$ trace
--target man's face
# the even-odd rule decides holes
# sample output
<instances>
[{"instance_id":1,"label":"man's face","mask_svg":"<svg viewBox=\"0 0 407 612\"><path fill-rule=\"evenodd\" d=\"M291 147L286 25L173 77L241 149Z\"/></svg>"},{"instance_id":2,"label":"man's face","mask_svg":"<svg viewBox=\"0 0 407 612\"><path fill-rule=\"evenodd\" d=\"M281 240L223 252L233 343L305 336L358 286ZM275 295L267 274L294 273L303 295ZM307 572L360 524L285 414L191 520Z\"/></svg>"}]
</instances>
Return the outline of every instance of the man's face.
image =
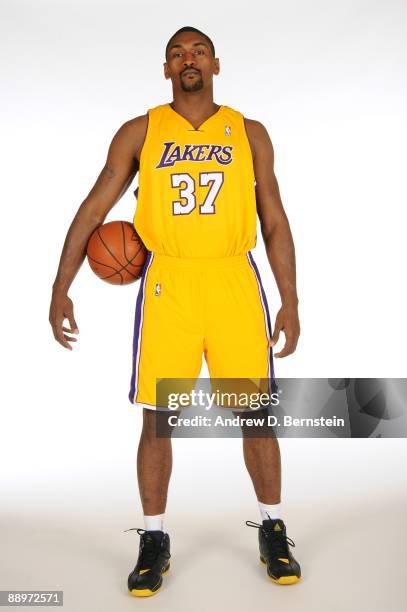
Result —
<instances>
[{"instance_id":1,"label":"man's face","mask_svg":"<svg viewBox=\"0 0 407 612\"><path fill-rule=\"evenodd\" d=\"M219 60L213 57L210 47L206 39L202 36L194 32L183 32L175 37L171 43L168 52L167 60L164 64L164 74L166 79L171 79L175 90L181 90L185 92L199 91L212 82L213 75L219 73Z\"/></svg>"}]
</instances>

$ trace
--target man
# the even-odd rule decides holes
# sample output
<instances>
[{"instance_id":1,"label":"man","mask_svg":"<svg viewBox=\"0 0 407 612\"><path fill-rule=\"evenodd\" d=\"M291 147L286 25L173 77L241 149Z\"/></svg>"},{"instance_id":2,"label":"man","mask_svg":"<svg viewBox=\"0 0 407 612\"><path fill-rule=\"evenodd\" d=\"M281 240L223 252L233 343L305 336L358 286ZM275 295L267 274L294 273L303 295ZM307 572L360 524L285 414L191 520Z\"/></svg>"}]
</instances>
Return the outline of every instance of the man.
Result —
<instances>
[{"instance_id":1,"label":"man","mask_svg":"<svg viewBox=\"0 0 407 612\"><path fill-rule=\"evenodd\" d=\"M286 346L274 356L282 358L294 352L300 334L293 239L281 200L275 175L273 146L264 126L227 106L215 104L213 100L213 76L221 71L213 43L207 35L189 25L177 31L167 43L163 75L172 82L173 102L160 105L122 125L112 140L105 165L92 189L80 207L68 231L52 293L50 319L55 339L68 350L78 331L68 290L84 258L89 237L124 193L139 170L139 193L134 225L147 248L147 259L143 270L136 307L130 401L143 409L143 426L138 452L138 480L144 515L144 529L137 530L141 537L138 563L127 580L130 594L146 597L157 592L162 585L162 575L169 569L170 547L169 535L164 532L163 521L172 464L171 437L156 437L156 378L195 378L199 375L203 352L212 378L256 377L274 379L272 348L284 330ZM300 578L300 567L288 548L294 544L287 536L280 509L281 472L278 438L243 436L244 458L258 499L262 523L246 523L259 529L260 556L271 579L281 584L292 584ZM256 243L256 207L269 262L276 280L282 301L272 336L267 302L256 265L250 252ZM64 317L69 320L69 328L63 326Z\"/></svg>"}]
</instances>

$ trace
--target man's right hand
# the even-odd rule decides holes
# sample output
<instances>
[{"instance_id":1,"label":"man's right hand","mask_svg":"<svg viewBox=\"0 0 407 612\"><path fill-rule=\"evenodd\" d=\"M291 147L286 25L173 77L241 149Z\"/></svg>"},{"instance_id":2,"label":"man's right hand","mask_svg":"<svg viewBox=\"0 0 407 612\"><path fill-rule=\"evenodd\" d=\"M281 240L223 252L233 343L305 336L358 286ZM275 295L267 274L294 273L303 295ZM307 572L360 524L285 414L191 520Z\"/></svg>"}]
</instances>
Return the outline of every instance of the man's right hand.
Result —
<instances>
[{"instance_id":1,"label":"man's right hand","mask_svg":"<svg viewBox=\"0 0 407 612\"><path fill-rule=\"evenodd\" d=\"M55 339L64 347L72 351L72 347L68 342L76 342L77 339L64 333L65 332L72 334L80 334L73 313L73 301L64 293L53 292L50 308L49 317L49 321L51 325ZM68 319L70 327L70 329L63 326L64 319Z\"/></svg>"}]
</instances>

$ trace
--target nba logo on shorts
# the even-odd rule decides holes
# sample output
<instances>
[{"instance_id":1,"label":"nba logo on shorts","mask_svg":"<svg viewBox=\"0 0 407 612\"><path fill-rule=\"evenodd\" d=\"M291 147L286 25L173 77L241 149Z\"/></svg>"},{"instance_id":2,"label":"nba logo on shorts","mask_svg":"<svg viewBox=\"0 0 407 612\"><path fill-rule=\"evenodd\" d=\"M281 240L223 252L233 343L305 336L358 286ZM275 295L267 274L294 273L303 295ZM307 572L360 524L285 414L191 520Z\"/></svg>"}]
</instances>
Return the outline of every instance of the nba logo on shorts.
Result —
<instances>
[{"instance_id":1,"label":"nba logo on shorts","mask_svg":"<svg viewBox=\"0 0 407 612\"><path fill-rule=\"evenodd\" d=\"M231 134L231 129L229 125L225 125L225 134L226 136L230 136Z\"/></svg>"},{"instance_id":2,"label":"nba logo on shorts","mask_svg":"<svg viewBox=\"0 0 407 612\"><path fill-rule=\"evenodd\" d=\"M161 287L160 283L156 283L155 290L155 295L158 296L160 295L161 291Z\"/></svg>"}]
</instances>

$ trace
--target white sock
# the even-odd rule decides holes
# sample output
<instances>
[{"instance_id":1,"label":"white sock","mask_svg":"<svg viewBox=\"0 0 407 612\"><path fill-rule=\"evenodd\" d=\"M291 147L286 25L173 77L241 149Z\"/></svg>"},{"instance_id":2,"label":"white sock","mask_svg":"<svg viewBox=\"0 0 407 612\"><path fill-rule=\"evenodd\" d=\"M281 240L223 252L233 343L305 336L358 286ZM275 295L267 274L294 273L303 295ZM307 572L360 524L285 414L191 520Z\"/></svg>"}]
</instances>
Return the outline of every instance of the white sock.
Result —
<instances>
[{"instance_id":1,"label":"white sock","mask_svg":"<svg viewBox=\"0 0 407 612\"><path fill-rule=\"evenodd\" d=\"M159 514L161 515L144 515L144 520L145 530L149 531L158 530L163 531L163 528L164 514Z\"/></svg>"},{"instance_id":2,"label":"white sock","mask_svg":"<svg viewBox=\"0 0 407 612\"><path fill-rule=\"evenodd\" d=\"M261 502L258 502L260 510L262 521L264 520L275 519L280 518L280 510L281 504L275 504L271 505L265 504Z\"/></svg>"}]
</instances>

